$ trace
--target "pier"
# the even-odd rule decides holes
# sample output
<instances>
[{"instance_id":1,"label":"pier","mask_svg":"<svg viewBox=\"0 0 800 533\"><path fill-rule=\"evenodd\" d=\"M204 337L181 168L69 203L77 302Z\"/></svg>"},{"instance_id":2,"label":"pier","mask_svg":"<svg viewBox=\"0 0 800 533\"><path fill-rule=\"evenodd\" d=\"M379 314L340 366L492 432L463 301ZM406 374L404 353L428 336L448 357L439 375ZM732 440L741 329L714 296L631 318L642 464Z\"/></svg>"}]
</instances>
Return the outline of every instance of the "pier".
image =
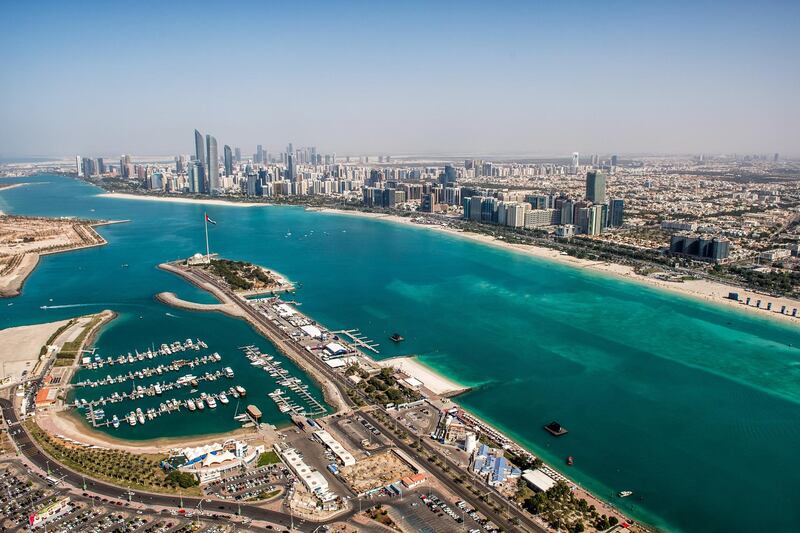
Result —
<instances>
[{"instance_id":1,"label":"pier","mask_svg":"<svg viewBox=\"0 0 800 533\"><path fill-rule=\"evenodd\" d=\"M196 358L192 360L186 360L180 359L167 364L144 368L137 371L130 371L126 374L120 374L116 376L109 376L95 380L83 380L72 385L75 387L88 387L92 388L105 385L123 383L130 380L143 379L178 371L184 367L192 368L203 365L218 362L223 358L216 352L210 355Z\"/></svg>"},{"instance_id":2,"label":"pier","mask_svg":"<svg viewBox=\"0 0 800 533\"><path fill-rule=\"evenodd\" d=\"M208 348L207 344L203 341L199 339L195 342L188 338L185 342L175 341L170 344L162 343L158 349L152 347L143 352L136 350L134 355L130 353L113 357L102 357L94 354L94 349L91 356L83 356L81 363L82 367L88 369L94 369L103 368L104 364L109 366L127 364L154 358L158 356L163 356L170 355L188 350L193 350L197 351Z\"/></svg>"},{"instance_id":3,"label":"pier","mask_svg":"<svg viewBox=\"0 0 800 533\"><path fill-rule=\"evenodd\" d=\"M367 338L357 329L351 329L347 330L332 331L331 333L345 335L351 339L352 343L360 347L371 351L377 354L381 353L377 348L381 345Z\"/></svg>"},{"instance_id":4,"label":"pier","mask_svg":"<svg viewBox=\"0 0 800 533\"><path fill-rule=\"evenodd\" d=\"M274 361L274 357L262 354L257 347L250 345L241 348L253 366L260 367L272 377L277 384L286 387L298 396L309 408L304 408L293 401L289 396L284 394L280 389L275 389L282 392L276 396L274 391L268 395L277 404L280 411L284 413L290 412L306 416L321 416L327 412L327 408L308 392L308 385L303 383L301 379L293 376L285 369L280 367L280 361Z\"/></svg>"}]
</instances>

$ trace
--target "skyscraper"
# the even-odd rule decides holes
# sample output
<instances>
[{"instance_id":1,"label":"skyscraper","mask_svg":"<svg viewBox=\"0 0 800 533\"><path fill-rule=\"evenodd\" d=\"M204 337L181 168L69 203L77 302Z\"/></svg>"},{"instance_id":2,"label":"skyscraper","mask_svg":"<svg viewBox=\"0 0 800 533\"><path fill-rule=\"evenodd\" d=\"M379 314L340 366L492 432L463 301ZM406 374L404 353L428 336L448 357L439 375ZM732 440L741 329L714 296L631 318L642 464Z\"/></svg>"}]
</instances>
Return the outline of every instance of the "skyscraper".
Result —
<instances>
[{"instance_id":1,"label":"skyscraper","mask_svg":"<svg viewBox=\"0 0 800 533\"><path fill-rule=\"evenodd\" d=\"M241 162L241 149L237 147L237 148L234 149L235 159L237 162Z\"/></svg>"},{"instance_id":2,"label":"skyscraper","mask_svg":"<svg viewBox=\"0 0 800 533\"><path fill-rule=\"evenodd\" d=\"M610 159L610 163L612 167L616 167L618 164L618 156L616 155L612 155Z\"/></svg>"},{"instance_id":3,"label":"skyscraper","mask_svg":"<svg viewBox=\"0 0 800 533\"><path fill-rule=\"evenodd\" d=\"M578 173L579 161L579 153L575 151L572 155L572 170L573 174L577 174Z\"/></svg>"},{"instance_id":4,"label":"skyscraper","mask_svg":"<svg viewBox=\"0 0 800 533\"><path fill-rule=\"evenodd\" d=\"M224 170L225 176L233 176L233 154L231 149L229 145L224 145Z\"/></svg>"},{"instance_id":5,"label":"skyscraper","mask_svg":"<svg viewBox=\"0 0 800 533\"><path fill-rule=\"evenodd\" d=\"M595 204L605 204L606 186L605 175L601 172L593 170L586 173L586 199Z\"/></svg>"},{"instance_id":6,"label":"skyscraper","mask_svg":"<svg viewBox=\"0 0 800 533\"><path fill-rule=\"evenodd\" d=\"M202 134L197 130L194 131L195 139L195 153L197 161L204 167L206 166L206 153L204 145L203 138Z\"/></svg>"},{"instance_id":7,"label":"skyscraper","mask_svg":"<svg viewBox=\"0 0 800 533\"><path fill-rule=\"evenodd\" d=\"M295 156L290 151L287 155L287 162L286 177L289 182L296 181L297 176L296 175L296 171Z\"/></svg>"},{"instance_id":8,"label":"skyscraper","mask_svg":"<svg viewBox=\"0 0 800 533\"><path fill-rule=\"evenodd\" d=\"M76 156L76 168L77 176L79 177L83 177L83 171L81 162L81 158L78 154L78 156Z\"/></svg>"},{"instance_id":9,"label":"skyscraper","mask_svg":"<svg viewBox=\"0 0 800 533\"><path fill-rule=\"evenodd\" d=\"M206 164L208 180L207 179L208 184L207 193L213 193L219 191L221 188L219 178L219 162L216 138L207 133L206 138Z\"/></svg>"},{"instance_id":10,"label":"skyscraper","mask_svg":"<svg viewBox=\"0 0 800 533\"><path fill-rule=\"evenodd\" d=\"M624 200L616 198L609 201L608 226L611 227L620 227L623 225L624 211Z\"/></svg>"}]
</instances>

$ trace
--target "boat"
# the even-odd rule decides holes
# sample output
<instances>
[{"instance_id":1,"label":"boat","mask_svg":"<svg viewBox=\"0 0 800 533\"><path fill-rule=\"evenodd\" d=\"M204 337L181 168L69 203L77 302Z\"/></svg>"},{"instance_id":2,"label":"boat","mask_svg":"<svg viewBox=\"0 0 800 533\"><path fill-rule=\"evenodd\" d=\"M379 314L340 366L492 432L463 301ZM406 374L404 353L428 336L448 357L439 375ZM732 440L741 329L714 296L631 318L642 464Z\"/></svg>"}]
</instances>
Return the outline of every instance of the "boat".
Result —
<instances>
[{"instance_id":1,"label":"boat","mask_svg":"<svg viewBox=\"0 0 800 533\"><path fill-rule=\"evenodd\" d=\"M222 404L228 404L229 402L229 400L224 392L221 392L219 396L219 399Z\"/></svg>"},{"instance_id":2,"label":"boat","mask_svg":"<svg viewBox=\"0 0 800 533\"><path fill-rule=\"evenodd\" d=\"M634 493L631 491L625 490L627 491L621 491L618 493L618 497L623 498L630 496Z\"/></svg>"},{"instance_id":3,"label":"boat","mask_svg":"<svg viewBox=\"0 0 800 533\"><path fill-rule=\"evenodd\" d=\"M190 382L191 386L195 388L199 386L197 379L192 379Z\"/></svg>"},{"instance_id":4,"label":"boat","mask_svg":"<svg viewBox=\"0 0 800 533\"><path fill-rule=\"evenodd\" d=\"M137 408L136 413L136 417L138 421L140 424L144 424L145 420L144 415L141 409L142 408Z\"/></svg>"},{"instance_id":5,"label":"boat","mask_svg":"<svg viewBox=\"0 0 800 533\"><path fill-rule=\"evenodd\" d=\"M566 462L568 466L572 466L574 464L574 460L572 456L569 456L566 461Z\"/></svg>"},{"instance_id":6,"label":"boat","mask_svg":"<svg viewBox=\"0 0 800 533\"><path fill-rule=\"evenodd\" d=\"M134 426L137 424L135 415L134 413L130 413L128 416L128 422L130 426Z\"/></svg>"},{"instance_id":7,"label":"boat","mask_svg":"<svg viewBox=\"0 0 800 533\"><path fill-rule=\"evenodd\" d=\"M119 419L117 415L114 415L112 419L112 424L114 428L119 428L120 424L120 423Z\"/></svg>"},{"instance_id":8,"label":"boat","mask_svg":"<svg viewBox=\"0 0 800 533\"><path fill-rule=\"evenodd\" d=\"M213 408L212 409L217 407L217 404L215 399L213 396L209 396L206 400L207 403L209 408Z\"/></svg>"},{"instance_id":9,"label":"boat","mask_svg":"<svg viewBox=\"0 0 800 533\"><path fill-rule=\"evenodd\" d=\"M194 411L196 410L196 406L194 401L192 399L188 399L190 400L187 400L187 407L189 410L190 411Z\"/></svg>"},{"instance_id":10,"label":"boat","mask_svg":"<svg viewBox=\"0 0 800 533\"><path fill-rule=\"evenodd\" d=\"M396 343L402 342L404 339L405 338L398 333L393 333L390 337L391 340Z\"/></svg>"},{"instance_id":11,"label":"boat","mask_svg":"<svg viewBox=\"0 0 800 533\"><path fill-rule=\"evenodd\" d=\"M159 384L155 384L154 386L154 390L157 395L161 395L162 394L162 390L160 385Z\"/></svg>"},{"instance_id":12,"label":"boat","mask_svg":"<svg viewBox=\"0 0 800 533\"><path fill-rule=\"evenodd\" d=\"M561 424L556 421L553 421L543 427L543 428L554 436L562 436L568 433L568 431Z\"/></svg>"},{"instance_id":13,"label":"boat","mask_svg":"<svg viewBox=\"0 0 800 533\"><path fill-rule=\"evenodd\" d=\"M224 368L225 376L228 378L232 378L234 377L234 373L231 367L226 367Z\"/></svg>"},{"instance_id":14,"label":"boat","mask_svg":"<svg viewBox=\"0 0 800 533\"><path fill-rule=\"evenodd\" d=\"M198 409L199 410L203 410L205 407L203 400L199 399L196 401L196 405Z\"/></svg>"},{"instance_id":15,"label":"boat","mask_svg":"<svg viewBox=\"0 0 800 533\"><path fill-rule=\"evenodd\" d=\"M240 397L242 397L246 396L246 389L243 387L239 385L236 385L235 388L236 392L238 393Z\"/></svg>"}]
</instances>

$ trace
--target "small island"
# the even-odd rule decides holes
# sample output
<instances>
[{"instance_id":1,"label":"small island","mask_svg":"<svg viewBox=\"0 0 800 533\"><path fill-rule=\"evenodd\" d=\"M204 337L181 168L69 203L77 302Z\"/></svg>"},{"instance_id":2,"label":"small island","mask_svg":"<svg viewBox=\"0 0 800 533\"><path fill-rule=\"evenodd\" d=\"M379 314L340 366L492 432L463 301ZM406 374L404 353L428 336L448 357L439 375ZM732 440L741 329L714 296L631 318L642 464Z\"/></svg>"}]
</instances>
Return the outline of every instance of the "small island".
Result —
<instances>
[{"instance_id":1,"label":"small island","mask_svg":"<svg viewBox=\"0 0 800 533\"><path fill-rule=\"evenodd\" d=\"M19 295L24 282L36 267L41 255L64 252L91 247L104 245L108 242L94 230L95 226L114 223L108 221L86 220L71 218L53 218L1 215L0 220L0 297L6 298Z\"/></svg>"},{"instance_id":2,"label":"small island","mask_svg":"<svg viewBox=\"0 0 800 533\"><path fill-rule=\"evenodd\" d=\"M263 267L247 262L212 257L207 260L201 255L202 261L197 261L196 257L186 261L192 266L203 270L210 275L225 282L235 293L245 296L278 292L283 292L293 289L293 285L284 277Z\"/></svg>"}]
</instances>

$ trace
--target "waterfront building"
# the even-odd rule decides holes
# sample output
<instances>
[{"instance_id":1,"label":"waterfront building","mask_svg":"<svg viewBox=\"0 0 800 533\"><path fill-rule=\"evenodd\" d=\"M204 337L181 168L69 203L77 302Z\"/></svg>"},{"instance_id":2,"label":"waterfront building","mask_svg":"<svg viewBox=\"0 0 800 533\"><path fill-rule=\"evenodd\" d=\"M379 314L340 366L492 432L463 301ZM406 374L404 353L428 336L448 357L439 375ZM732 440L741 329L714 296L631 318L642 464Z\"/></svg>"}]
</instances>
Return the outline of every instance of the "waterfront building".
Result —
<instances>
[{"instance_id":1,"label":"waterfront building","mask_svg":"<svg viewBox=\"0 0 800 533\"><path fill-rule=\"evenodd\" d=\"M197 194L205 192L204 187L204 169L200 161L192 160L189 165L188 180L188 189L190 193L195 193Z\"/></svg>"},{"instance_id":2,"label":"waterfront building","mask_svg":"<svg viewBox=\"0 0 800 533\"><path fill-rule=\"evenodd\" d=\"M221 191L221 186L219 178L219 164L217 144L217 140L208 133L206 136L206 155L207 193L215 193Z\"/></svg>"},{"instance_id":3,"label":"waterfront building","mask_svg":"<svg viewBox=\"0 0 800 533\"><path fill-rule=\"evenodd\" d=\"M202 134L198 130L194 130L195 142L195 156L197 160L201 166L206 167L206 152Z\"/></svg>"},{"instance_id":4,"label":"waterfront building","mask_svg":"<svg viewBox=\"0 0 800 533\"><path fill-rule=\"evenodd\" d=\"M81 158L78 154L78 156L76 156L76 168L77 176L80 177L84 177L82 164L81 163Z\"/></svg>"},{"instance_id":5,"label":"waterfront building","mask_svg":"<svg viewBox=\"0 0 800 533\"><path fill-rule=\"evenodd\" d=\"M606 186L605 174L599 171L593 170L586 173L586 199L595 204L605 204Z\"/></svg>"},{"instance_id":6,"label":"waterfront building","mask_svg":"<svg viewBox=\"0 0 800 533\"><path fill-rule=\"evenodd\" d=\"M511 478L518 478L522 475L522 471L509 462L505 457L503 449L494 449L485 444L481 444L473 455L471 468L474 473L485 479L490 486L496 486L501 484Z\"/></svg>"},{"instance_id":7,"label":"waterfront building","mask_svg":"<svg viewBox=\"0 0 800 533\"><path fill-rule=\"evenodd\" d=\"M231 149L229 145L224 145L223 153L224 167L224 176L233 176L233 154Z\"/></svg>"},{"instance_id":8,"label":"waterfront building","mask_svg":"<svg viewBox=\"0 0 800 533\"><path fill-rule=\"evenodd\" d=\"M420 207L420 212L432 213L436 210L437 200L435 194L430 193L422 195L422 199Z\"/></svg>"},{"instance_id":9,"label":"waterfront building","mask_svg":"<svg viewBox=\"0 0 800 533\"><path fill-rule=\"evenodd\" d=\"M620 227L623 225L624 211L624 199L613 199L609 201L608 208L608 227Z\"/></svg>"},{"instance_id":10,"label":"waterfront building","mask_svg":"<svg viewBox=\"0 0 800 533\"><path fill-rule=\"evenodd\" d=\"M671 236L670 247L670 253L681 255L685 255L700 259L711 260L717 262L727 259L730 251L730 245L729 241L705 235L691 234L680 234Z\"/></svg>"},{"instance_id":11,"label":"waterfront building","mask_svg":"<svg viewBox=\"0 0 800 533\"><path fill-rule=\"evenodd\" d=\"M586 233L590 235L599 235L606 226L607 220L608 206L605 204L600 204L598 205L594 205L589 208L589 215Z\"/></svg>"},{"instance_id":12,"label":"waterfront building","mask_svg":"<svg viewBox=\"0 0 800 533\"><path fill-rule=\"evenodd\" d=\"M551 226L559 224L561 219L561 210L551 209L533 209L525 212L525 221L524 226L526 229L530 229L548 226Z\"/></svg>"}]
</instances>

